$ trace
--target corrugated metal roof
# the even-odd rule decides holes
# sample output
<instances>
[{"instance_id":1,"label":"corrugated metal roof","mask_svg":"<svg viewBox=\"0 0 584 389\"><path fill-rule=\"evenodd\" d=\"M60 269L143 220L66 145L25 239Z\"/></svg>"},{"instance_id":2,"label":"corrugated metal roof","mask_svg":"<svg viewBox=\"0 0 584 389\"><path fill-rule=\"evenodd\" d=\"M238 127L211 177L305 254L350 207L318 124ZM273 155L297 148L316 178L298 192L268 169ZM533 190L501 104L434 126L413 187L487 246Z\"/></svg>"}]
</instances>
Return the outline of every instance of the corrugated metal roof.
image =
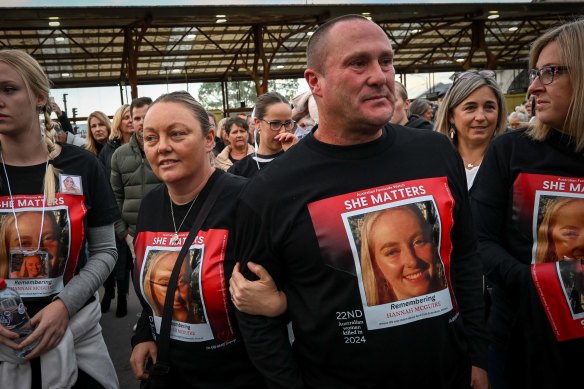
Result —
<instances>
[{"instance_id":1,"label":"corrugated metal roof","mask_svg":"<svg viewBox=\"0 0 584 389\"><path fill-rule=\"evenodd\" d=\"M426 71L455 71L470 67L511 68L525 68L530 43L548 28L584 15L584 4L578 3L524 4L453 4L447 5L393 4L389 5L315 6L177 7L103 7L73 8L0 8L0 48L15 48L24 50L36 57L57 87L129 84L128 70L131 66L131 58L136 58L137 83L184 82L250 79L253 73L262 77L265 67L269 78L301 77L305 68L305 50L310 33L320 23L341 14L366 12L387 31L396 52L395 65L397 73L410 73ZM498 18L489 20L492 10L497 10Z\"/></svg>"}]
</instances>

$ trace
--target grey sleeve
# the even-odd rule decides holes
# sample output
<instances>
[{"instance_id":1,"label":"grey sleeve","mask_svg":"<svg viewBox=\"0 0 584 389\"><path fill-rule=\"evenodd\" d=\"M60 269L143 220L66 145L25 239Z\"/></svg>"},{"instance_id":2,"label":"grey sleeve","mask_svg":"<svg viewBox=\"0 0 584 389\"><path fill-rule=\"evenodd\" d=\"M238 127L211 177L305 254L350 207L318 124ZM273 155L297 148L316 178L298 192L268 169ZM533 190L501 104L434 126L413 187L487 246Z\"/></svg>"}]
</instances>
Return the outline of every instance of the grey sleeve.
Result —
<instances>
[{"instance_id":1,"label":"grey sleeve","mask_svg":"<svg viewBox=\"0 0 584 389\"><path fill-rule=\"evenodd\" d=\"M70 318L80 310L87 301L104 282L113 269L117 259L117 254L113 224L109 224L104 226L89 228L87 238L89 255L87 262L77 275L74 276L57 297L62 300L68 310Z\"/></svg>"}]
</instances>

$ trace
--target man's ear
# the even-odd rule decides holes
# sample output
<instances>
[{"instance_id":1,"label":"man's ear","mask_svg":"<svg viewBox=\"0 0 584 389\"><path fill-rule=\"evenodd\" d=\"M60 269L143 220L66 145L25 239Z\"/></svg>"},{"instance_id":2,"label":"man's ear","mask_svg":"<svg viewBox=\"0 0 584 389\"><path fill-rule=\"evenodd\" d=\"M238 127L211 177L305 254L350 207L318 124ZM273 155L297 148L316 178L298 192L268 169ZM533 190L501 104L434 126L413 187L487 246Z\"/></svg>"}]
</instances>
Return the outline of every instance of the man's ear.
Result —
<instances>
[{"instance_id":1,"label":"man's ear","mask_svg":"<svg viewBox=\"0 0 584 389\"><path fill-rule=\"evenodd\" d=\"M305 80L306 80L309 87L313 95L320 97L322 97L321 85L322 79L322 75L321 75L313 69L307 69L304 73Z\"/></svg>"}]
</instances>

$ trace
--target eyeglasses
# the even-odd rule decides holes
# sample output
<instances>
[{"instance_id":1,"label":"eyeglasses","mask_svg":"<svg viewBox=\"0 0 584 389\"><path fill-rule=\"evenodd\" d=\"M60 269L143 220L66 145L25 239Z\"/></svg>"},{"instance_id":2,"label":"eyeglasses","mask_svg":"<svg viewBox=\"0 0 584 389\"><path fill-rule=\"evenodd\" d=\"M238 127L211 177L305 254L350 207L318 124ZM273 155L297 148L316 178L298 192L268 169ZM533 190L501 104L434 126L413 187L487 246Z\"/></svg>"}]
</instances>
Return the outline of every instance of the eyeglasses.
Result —
<instances>
[{"instance_id":1,"label":"eyeglasses","mask_svg":"<svg viewBox=\"0 0 584 389\"><path fill-rule=\"evenodd\" d=\"M291 131L296 129L297 125L297 123L293 120L283 122L281 121L270 121L262 119L259 119L268 124L269 124L271 130L276 131L280 131L283 125L285 129L287 131Z\"/></svg>"},{"instance_id":2,"label":"eyeglasses","mask_svg":"<svg viewBox=\"0 0 584 389\"><path fill-rule=\"evenodd\" d=\"M569 67L563 66L545 66L540 69L530 69L529 74L530 83L533 83L538 76L540 81L544 85L548 85L552 83L557 75L567 71Z\"/></svg>"},{"instance_id":3,"label":"eyeglasses","mask_svg":"<svg viewBox=\"0 0 584 389\"><path fill-rule=\"evenodd\" d=\"M485 70L471 69L464 72L457 73L454 77L454 79L453 83L455 83L460 80L471 78L477 76L479 76L486 79L495 79L496 75L494 71L490 70Z\"/></svg>"}]
</instances>

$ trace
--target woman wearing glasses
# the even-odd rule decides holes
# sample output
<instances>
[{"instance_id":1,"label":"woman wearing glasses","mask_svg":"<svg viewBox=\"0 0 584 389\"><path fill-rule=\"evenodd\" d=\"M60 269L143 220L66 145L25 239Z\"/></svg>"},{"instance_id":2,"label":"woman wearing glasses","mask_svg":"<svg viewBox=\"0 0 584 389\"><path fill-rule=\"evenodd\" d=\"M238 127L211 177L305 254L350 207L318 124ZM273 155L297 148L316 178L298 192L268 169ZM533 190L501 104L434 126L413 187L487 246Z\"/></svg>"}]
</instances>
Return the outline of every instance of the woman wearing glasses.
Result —
<instances>
[{"instance_id":1,"label":"woman wearing glasses","mask_svg":"<svg viewBox=\"0 0 584 389\"><path fill-rule=\"evenodd\" d=\"M471 188L486 151L494 136L504 131L506 124L506 112L503 94L496 82L493 71L484 70L482 71L470 70L458 75L452 86L447 92L441 105L437 112L435 130L450 137L462 158L466 172L468 189Z\"/></svg>"},{"instance_id":2,"label":"woman wearing glasses","mask_svg":"<svg viewBox=\"0 0 584 389\"><path fill-rule=\"evenodd\" d=\"M233 165L229 170L230 173L246 177L253 177L264 167L294 144L298 142L298 138L294 134L296 127L296 122L292 120L292 110L288 101L285 97L276 92L268 92L258 97L255 107L254 114L254 123L259 132L260 144L256 146L257 152L247 156Z\"/></svg>"},{"instance_id":3,"label":"woman wearing glasses","mask_svg":"<svg viewBox=\"0 0 584 389\"><path fill-rule=\"evenodd\" d=\"M536 100L536 121L530 128L506 133L495 140L485 156L472 193L472 200L478 231L480 248L485 274L493 285L493 303L488 323L493 341L490 351L489 372L493 388L560 388L581 386L581 356L584 349L581 321L568 315L555 316L552 326L541 298L545 298L546 307L566 304L563 298L551 298L541 282L535 283L534 276L540 281L547 270L549 277L558 277L553 266L546 260L536 261L537 231L545 213L546 206L552 199L562 197L584 198L582 187L584 180L584 72L582 60L584 56L584 20L563 25L549 31L535 41L531 49L529 62L531 83L528 90ZM568 340L558 341L554 330L575 325L579 332ZM567 239L581 239L573 227L564 230Z\"/></svg>"}]
</instances>

